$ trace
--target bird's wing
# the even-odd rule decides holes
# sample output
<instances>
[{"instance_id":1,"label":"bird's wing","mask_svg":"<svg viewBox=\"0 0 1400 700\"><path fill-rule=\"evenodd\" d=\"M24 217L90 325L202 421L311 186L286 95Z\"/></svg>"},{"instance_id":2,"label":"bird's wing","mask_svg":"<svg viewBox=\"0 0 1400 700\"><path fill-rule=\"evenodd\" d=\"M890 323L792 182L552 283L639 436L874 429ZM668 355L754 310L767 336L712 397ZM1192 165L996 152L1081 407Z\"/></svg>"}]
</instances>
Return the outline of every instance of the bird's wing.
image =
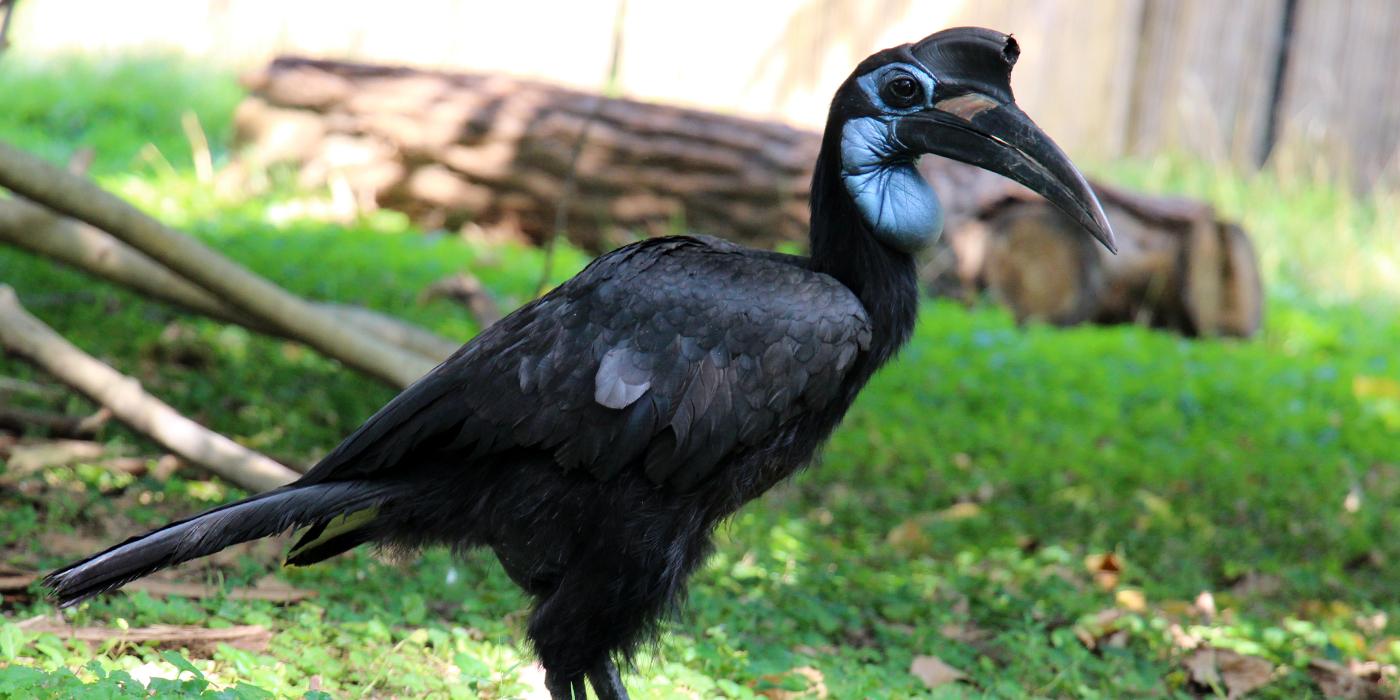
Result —
<instances>
[{"instance_id":1,"label":"bird's wing","mask_svg":"<svg viewBox=\"0 0 1400 700\"><path fill-rule=\"evenodd\" d=\"M652 481L683 488L703 480L728 453L757 444L776 426L836 398L847 370L870 341L869 317L855 296L838 282L772 255L758 254L716 239L677 237L646 240L603 256L564 285L492 326L380 410L304 478L309 481L349 478L387 469L411 469L417 455L451 450L469 459L518 446L549 450L563 469L584 469L605 480L630 466L643 469Z\"/></svg>"}]
</instances>

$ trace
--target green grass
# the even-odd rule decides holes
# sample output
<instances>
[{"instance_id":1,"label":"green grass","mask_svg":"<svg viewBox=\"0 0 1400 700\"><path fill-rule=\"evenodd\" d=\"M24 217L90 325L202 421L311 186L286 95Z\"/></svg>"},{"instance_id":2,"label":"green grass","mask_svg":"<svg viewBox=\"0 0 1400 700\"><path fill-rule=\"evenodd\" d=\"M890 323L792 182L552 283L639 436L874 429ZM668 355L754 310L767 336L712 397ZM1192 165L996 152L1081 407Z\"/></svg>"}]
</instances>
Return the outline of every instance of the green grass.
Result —
<instances>
[{"instance_id":1,"label":"green grass","mask_svg":"<svg viewBox=\"0 0 1400 700\"><path fill-rule=\"evenodd\" d=\"M718 552L696 579L688 608L627 680L636 697L751 697L809 690L819 676L831 697L1171 697L1191 694L1175 640L1183 635L1269 659L1281 669L1259 698L1318 696L1304 669L1311 658L1400 663L1400 545L1393 536L1400 513L1400 331L1381 262L1398 244L1383 224L1393 200L1355 200L1325 186L1237 176L1164 158L1100 168L1140 187L1210 196L1228 215L1242 215L1258 239L1271 291L1265 331L1254 341L1191 341L1138 328L1018 328L1000 309L929 303L910 348L865 391L817 466L747 508L718 532ZM319 595L296 604L113 594L67 613L73 624L103 626L263 624L275 631L266 650L163 651L140 645L78 644L22 631L16 622L52 609L27 597L9 600L0 627L0 698L140 697L137 675L184 670L179 681L152 681L159 696L256 697L374 697L512 697L525 693L524 600L490 557L430 553L411 563L392 563L363 552L278 576ZM60 161L78 146L103 141L94 170L102 183L298 293L384 309L464 339L476 330L455 305L414 301L419 288L450 272L470 268L509 306L527 297L542 260L536 251L420 235L396 216L378 215L348 227L295 218L270 225L268 211L298 194L281 189L252 200L224 200L192 177L179 115L191 108L212 134L224 134L237 91L226 77L141 60L103 68L76 64L0 73L0 94L23 96L0 113L0 135ZM0 280L15 287L30 311L188 414L244 443L289 461L314 461L392 393L296 345L185 316L20 253L0 248ZM161 484L80 465L49 469L0 494L0 561L36 569L63 563L55 534L73 533L107 542L238 495L189 471ZM245 586L271 571L273 554L252 549L240 559L186 568L188 577ZM970 682L927 691L908 669L917 655L935 655L968 675ZM162 332L173 323L185 329L200 359L186 367L164 362ZM1122 566L1117 581L1096 581L1085 559L1112 552ZM148 455L157 450L118 427L102 437ZM1219 613L1209 620L1189 607L1201 591L1212 591ZM28 366L0 357L0 375L39 379ZM562 279L586 261L568 250L556 270ZM139 155L153 142L164 160Z\"/></svg>"}]
</instances>

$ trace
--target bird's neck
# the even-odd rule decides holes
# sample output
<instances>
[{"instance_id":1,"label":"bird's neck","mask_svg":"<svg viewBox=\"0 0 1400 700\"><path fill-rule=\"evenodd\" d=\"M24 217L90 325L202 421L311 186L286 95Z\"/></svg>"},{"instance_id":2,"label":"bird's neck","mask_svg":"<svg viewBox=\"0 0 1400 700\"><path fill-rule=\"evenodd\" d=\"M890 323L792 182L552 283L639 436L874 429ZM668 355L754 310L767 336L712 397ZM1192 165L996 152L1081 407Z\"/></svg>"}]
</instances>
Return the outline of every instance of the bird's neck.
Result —
<instances>
[{"instance_id":1,"label":"bird's neck","mask_svg":"<svg viewBox=\"0 0 1400 700\"><path fill-rule=\"evenodd\" d=\"M884 363L907 341L912 331L917 313L918 287L914 258L908 253L894 249L878 241L860 214L841 180L839 139L828 131L814 173L811 195L811 259L813 269L832 276L853 291L864 306L872 323L871 371Z\"/></svg>"}]
</instances>

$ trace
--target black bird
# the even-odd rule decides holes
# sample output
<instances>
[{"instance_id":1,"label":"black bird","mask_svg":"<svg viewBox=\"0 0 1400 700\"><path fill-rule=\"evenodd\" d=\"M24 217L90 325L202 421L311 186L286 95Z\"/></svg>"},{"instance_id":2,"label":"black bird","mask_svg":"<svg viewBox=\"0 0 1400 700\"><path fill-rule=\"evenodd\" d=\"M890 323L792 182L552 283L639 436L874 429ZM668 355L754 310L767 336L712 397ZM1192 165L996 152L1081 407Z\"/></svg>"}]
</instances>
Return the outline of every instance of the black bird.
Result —
<instances>
[{"instance_id":1,"label":"black bird","mask_svg":"<svg viewBox=\"0 0 1400 700\"><path fill-rule=\"evenodd\" d=\"M1014 103L1008 79L1019 52L1015 39L987 29L957 28L878 53L862 62L834 96L811 188L811 258L752 250L704 236L644 240L603 255L569 281L493 325L382 408L297 482L163 527L56 571L44 580L60 604L67 607L154 571L291 528L306 528L286 562L307 565L370 542L399 549L443 544L460 551L490 546L511 578L535 599L527 630L553 698L586 698L585 677L601 699L626 698L615 662L624 661L682 599L688 578L710 552L712 531L720 521L808 463L869 379L910 338L919 297L913 255L941 234L939 199L914 168L922 154L940 154L1006 175L1047 197L1112 250L1113 234L1095 197L1075 167Z\"/></svg>"}]
</instances>

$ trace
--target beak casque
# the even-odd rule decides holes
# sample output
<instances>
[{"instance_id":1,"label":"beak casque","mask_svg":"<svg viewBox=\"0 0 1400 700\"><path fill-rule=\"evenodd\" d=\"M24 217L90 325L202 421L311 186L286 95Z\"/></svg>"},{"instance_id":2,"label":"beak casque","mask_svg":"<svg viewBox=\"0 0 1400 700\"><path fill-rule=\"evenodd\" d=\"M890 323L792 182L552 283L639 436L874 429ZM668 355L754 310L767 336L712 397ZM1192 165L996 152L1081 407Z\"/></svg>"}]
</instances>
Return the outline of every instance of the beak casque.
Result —
<instances>
[{"instance_id":1,"label":"beak casque","mask_svg":"<svg viewBox=\"0 0 1400 700\"><path fill-rule=\"evenodd\" d=\"M1113 253L1118 251L1111 227L1098 200L1086 180L1061 149L1015 104L1009 84L1011 68L1020 52L1012 37L985 29L947 29L909 47L910 53L934 75L945 79L937 88L931 108L901 118L895 127L898 140L916 151L944 156L1001 174L1035 191L1070 216Z\"/></svg>"}]
</instances>

